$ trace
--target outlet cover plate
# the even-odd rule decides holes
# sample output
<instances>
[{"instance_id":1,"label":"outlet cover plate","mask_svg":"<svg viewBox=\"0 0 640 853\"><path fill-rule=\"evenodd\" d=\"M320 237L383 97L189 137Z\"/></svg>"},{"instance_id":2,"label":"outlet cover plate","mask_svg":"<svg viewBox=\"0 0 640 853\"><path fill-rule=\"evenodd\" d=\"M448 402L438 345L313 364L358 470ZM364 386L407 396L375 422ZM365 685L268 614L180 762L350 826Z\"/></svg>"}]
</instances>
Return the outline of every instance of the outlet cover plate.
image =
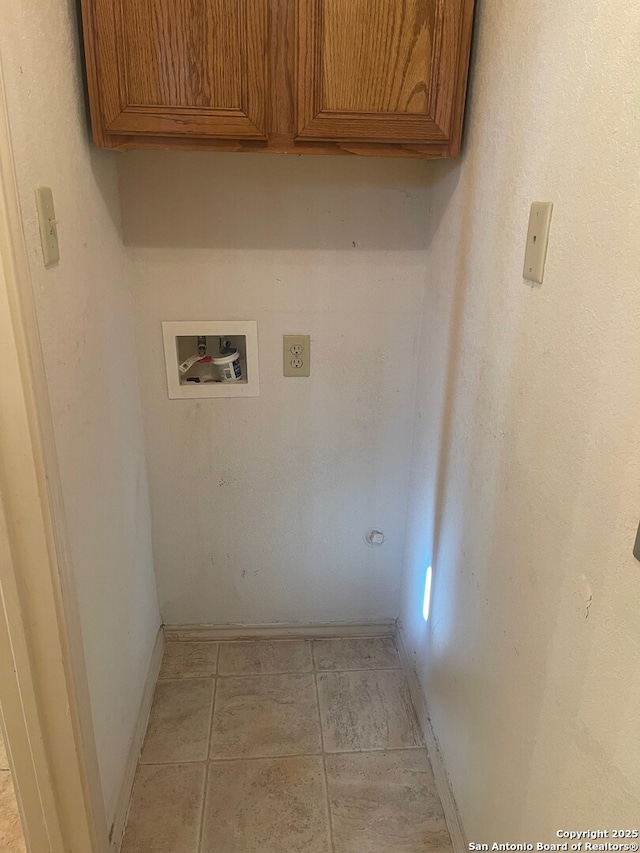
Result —
<instances>
[{"instance_id":1,"label":"outlet cover plate","mask_svg":"<svg viewBox=\"0 0 640 853\"><path fill-rule=\"evenodd\" d=\"M286 377L310 377L310 363L311 355L309 335L283 335L283 375Z\"/></svg>"}]
</instances>

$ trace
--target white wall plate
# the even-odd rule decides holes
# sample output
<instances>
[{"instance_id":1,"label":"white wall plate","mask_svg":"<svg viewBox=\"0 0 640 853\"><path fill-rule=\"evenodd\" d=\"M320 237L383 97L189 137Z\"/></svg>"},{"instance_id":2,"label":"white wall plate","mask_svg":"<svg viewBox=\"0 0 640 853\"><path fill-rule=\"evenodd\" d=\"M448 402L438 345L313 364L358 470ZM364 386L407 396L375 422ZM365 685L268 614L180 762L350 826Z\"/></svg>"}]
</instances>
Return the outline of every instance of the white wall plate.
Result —
<instances>
[{"instance_id":1,"label":"white wall plate","mask_svg":"<svg viewBox=\"0 0 640 853\"><path fill-rule=\"evenodd\" d=\"M543 282L553 204L549 202L534 202L531 206L523 271L523 277L527 280L537 283Z\"/></svg>"},{"instance_id":2,"label":"white wall plate","mask_svg":"<svg viewBox=\"0 0 640 853\"><path fill-rule=\"evenodd\" d=\"M257 326L257 321L233 321L217 320L215 321L166 321L162 325L168 393L169 399L192 399L222 397L252 397L259 396L259 372ZM208 338L221 336L230 337L243 336L246 340L246 355L243 367L243 380L230 382L204 382L199 384L187 381L180 374L178 367L182 359L178 350L178 338L204 336Z\"/></svg>"}]
</instances>

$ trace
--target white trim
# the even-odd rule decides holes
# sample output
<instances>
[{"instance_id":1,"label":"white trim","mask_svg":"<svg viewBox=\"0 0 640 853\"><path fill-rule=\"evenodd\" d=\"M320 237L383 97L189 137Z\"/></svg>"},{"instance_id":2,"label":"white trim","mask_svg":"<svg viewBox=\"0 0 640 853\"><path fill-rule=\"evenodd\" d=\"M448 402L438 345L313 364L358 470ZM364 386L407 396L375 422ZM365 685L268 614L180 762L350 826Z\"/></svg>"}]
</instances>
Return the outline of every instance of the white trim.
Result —
<instances>
[{"instance_id":1,"label":"white trim","mask_svg":"<svg viewBox=\"0 0 640 853\"><path fill-rule=\"evenodd\" d=\"M54 849L61 844L61 832L57 821L51 785L41 786L41 774L47 774L46 758L41 744L37 738L34 744L31 740L34 731L39 734L34 686L28 677L29 665L24 632L16 629L17 598L4 577L0 577L0 693L4 720L5 742L9 765L13 772L17 798L27 849L32 850ZM11 558L5 533L5 517L0 503L0 564L6 561L10 564ZM9 636L8 625L11 620L14 624L13 637ZM20 671L22 679L17 676Z\"/></svg>"},{"instance_id":2,"label":"white trim","mask_svg":"<svg viewBox=\"0 0 640 853\"><path fill-rule=\"evenodd\" d=\"M283 623L256 625L236 624L211 625L203 624L164 625L164 631L166 640L183 641L207 641L253 639L363 637L394 636L396 629L396 620L383 620L374 622L294 623Z\"/></svg>"},{"instance_id":3,"label":"white trim","mask_svg":"<svg viewBox=\"0 0 640 853\"><path fill-rule=\"evenodd\" d=\"M119 853L127 820L136 771L145 736L156 686L164 652L164 634L161 626L158 631L146 678L139 712L126 763L124 775L109 836L111 853Z\"/></svg>"},{"instance_id":4,"label":"white trim","mask_svg":"<svg viewBox=\"0 0 640 853\"><path fill-rule=\"evenodd\" d=\"M0 651L4 655L0 675L4 719L15 782L30 850L73 850L105 853L108 849L105 813L97 761L78 611L66 538L66 529L52 422L48 402L31 281L23 232L2 74L0 62L0 363L0 516L0 584L3 607L0 616Z\"/></svg>"},{"instance_id":5,"label":"white trim","mask_svg":"<svg viewBox=\"0 0 640 853\"><path fill-rule=\"evenodd\" d=\"M464 830L440 747L432 725L425 696L410 658L404 638L402 626L398 624L396 635L396 643L404 671L407 679L412 700L425 740L429 757L434 774L437 789L443 808L453 847L455 853L465 853L468 849Z\"/></svg>"}]
</instances>

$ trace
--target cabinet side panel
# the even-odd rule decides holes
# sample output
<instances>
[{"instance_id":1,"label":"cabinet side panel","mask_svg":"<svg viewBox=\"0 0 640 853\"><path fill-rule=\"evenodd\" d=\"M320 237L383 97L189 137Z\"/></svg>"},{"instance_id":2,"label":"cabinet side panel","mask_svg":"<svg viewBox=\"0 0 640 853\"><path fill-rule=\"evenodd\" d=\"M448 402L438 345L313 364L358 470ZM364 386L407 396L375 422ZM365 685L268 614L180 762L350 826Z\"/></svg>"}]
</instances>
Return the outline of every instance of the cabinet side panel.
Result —
<instances>
[{"instance_id":1,"label":"cabinet side panel","mask_svg":"<svg viewBox=\"0 0 640 853\"><path fill-rule=\"evenodd\" d=\"M470 63L473 31L475 0L465 0L462 12L460 35L460 46L458 58L458 65L457 84L454 99L454 113L449 156L455 157L459 155L461 149Z\"/></svg>"},{"instance_id":2,"label":"cabinet side panel","mask_svg":"<svg viewBox=\"0 0 640 853\"><path fill-rule=\"evenodd\" d=\"M92 135L94 143L98 146L106 145L103 129L103 123L100 105L99 78L97 68L95 22L91 0L81 0L79 15L81 19L82 43L90 117Z\"/></svg>"},{"instance_id":3,"label":"cabinet side panel","mask_svg":"<svg viewBox=\"0 0 640 853\"><path fill-rule=\"evenodd\" d=\"M99 103L99 112L102 131L120 114L127 104L126 77L123 52L121 47L120 6L119 0L85 0L83 8L90 12L89 17L92 24L90 37L92 42L95 61L96 84L93 88Z\"/></svg>"},{"instance_id":4,"label":"cabinet side panel","mask_svg":"<svg viewBox=\"0 0 640 853\"><path fill-rule=\"evenodd\" d=\"M459 70L464 0L437 0L436 9L435 48L433 56L432 97L431 113L439 126L451 137L456 106L456 95Z\"/></svg>"}]
</instances>

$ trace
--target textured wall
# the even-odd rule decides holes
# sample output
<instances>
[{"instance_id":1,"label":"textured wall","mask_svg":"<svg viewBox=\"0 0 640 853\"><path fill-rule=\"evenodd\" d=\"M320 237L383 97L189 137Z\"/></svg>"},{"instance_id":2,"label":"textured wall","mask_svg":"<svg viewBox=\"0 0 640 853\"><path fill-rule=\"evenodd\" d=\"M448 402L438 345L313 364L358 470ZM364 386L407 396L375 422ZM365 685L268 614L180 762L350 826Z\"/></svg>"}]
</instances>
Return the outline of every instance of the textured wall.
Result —
<instances>
[{"instance_id":1,"label":"textured wall","mask_svg":"<svg viewBox=\"0 0 640 853\"><path fill-rule=\"evenodd\" d=\"M90 149L87 137L75 25L75 3L34 0L29 3L0 3L0 40L23 211L59 458L73 566L75 572L100 768L108 818L112 817L159 620L151 556L150 523L130 294L126 283L124 250L120 238L115 156ZM33 196L35 186L50 185L54 192L62 259L55 268L43 269Z\"/></svg>"},{"instance_id":2,"label":"textured wall","mask_svg":"<svg viewBox=\"0 0 640 853\"><path fill-rule=\"evenodd\" d=\"M415 354L425 269L428 164L331 157L293 157L139 152L122 156L119 166L125 240L130 247L153 515L154 547L160 599L165 622L195 623L353 620L397 617L412 428L411 417L415 387ZM259 322L260 398L171 401L167 398L160 321L182 319L254 319ZM286 380L282 375L282 334L307 332L312 338L312 377ZM366 529L378 526L388 536L384 546L372 550L362 541Z\"/></svg>"},{"instance_id":3,"label":"textured wall","mask_svg":"<svg viewBox=\"0 0 640 853\"><path fill-rule=\"evenodd\" d=\"M481 0L465 156L460 166L442 166L434 194L419 383L403 606L404 628L427 699L470 842L552 840L557 828L635 828L640 811L640 626L640 564L630 555L640 510L640 290L638 286L640 16L637 3L545 0L534 7L523 0ZM526 285L520 277L530 201L555 202L546 277L541 288ZM434 560L434 599L429 624L422 622L421 609L425 564Z\"/></svg>"}]
</instances>

